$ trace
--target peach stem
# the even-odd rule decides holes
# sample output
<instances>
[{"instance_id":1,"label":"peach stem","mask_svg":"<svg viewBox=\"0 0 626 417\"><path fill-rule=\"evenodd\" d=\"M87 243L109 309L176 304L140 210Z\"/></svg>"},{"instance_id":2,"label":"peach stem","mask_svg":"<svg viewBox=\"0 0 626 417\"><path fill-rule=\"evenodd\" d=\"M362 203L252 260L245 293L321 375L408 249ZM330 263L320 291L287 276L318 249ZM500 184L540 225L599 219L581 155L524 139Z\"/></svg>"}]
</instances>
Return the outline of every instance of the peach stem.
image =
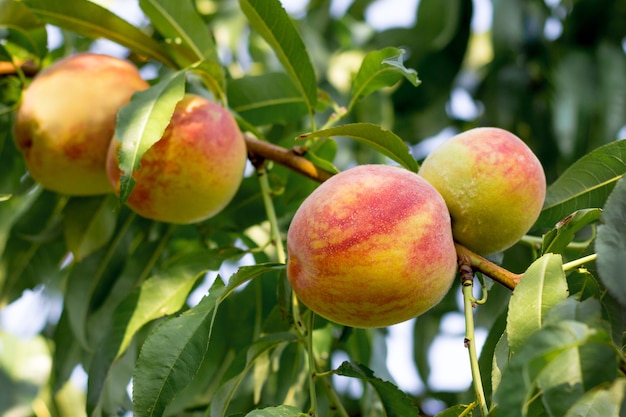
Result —
<instances>
[{"instance_id":1,"label":"peach stem","mask_svg":"<svg viewBox=\"0 0 626 417\"><path fill-rule=\"evenodd\" d=\"M316 166L309 160L301 156L294 150L290 150L268 142L259 140L246 133L244 136L251 159L258 157L274 161L291 169L315 181L322 182L330 178L333 174Z\"/></svg>"},{"instance_id":2,"label":"peach stem","mask_svg":"<svg viewBox=\"0 0 626 417\"><path fill-rule=\"evenodd\" d=\"M467 262L473 269L482 273L488 276L497 282L512 290L514 289L519 282L523 274L515 274L503 268L457 243L455 243L456 252L459 259L465 258Z\"/></svg>"}]
</instances>

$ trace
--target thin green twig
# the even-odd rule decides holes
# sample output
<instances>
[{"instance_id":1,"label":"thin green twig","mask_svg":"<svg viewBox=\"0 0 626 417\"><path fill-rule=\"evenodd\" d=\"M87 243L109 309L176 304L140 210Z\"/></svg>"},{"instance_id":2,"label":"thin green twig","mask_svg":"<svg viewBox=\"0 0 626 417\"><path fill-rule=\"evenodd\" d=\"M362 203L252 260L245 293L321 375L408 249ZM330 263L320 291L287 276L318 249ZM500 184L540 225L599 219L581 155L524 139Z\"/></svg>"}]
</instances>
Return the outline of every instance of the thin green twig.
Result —
<instances>
[{"instance_id":1,"label":"thin green twig","mask_svg":"<svg viewBox=\"0 0 626 417\"><path fill-rule=\"evenodd\" d=\"M460 271L462 283L462 290L464 302L464 309L466 330L465 345L468 349L474 389L476 394L476 398L477 404L481 411L483 417L487 416L488 412L478 361L475 336L473 310L475 299L473 295L473 289L474 273L466 258L460 258Z\"/></svg>"}]
</instances>

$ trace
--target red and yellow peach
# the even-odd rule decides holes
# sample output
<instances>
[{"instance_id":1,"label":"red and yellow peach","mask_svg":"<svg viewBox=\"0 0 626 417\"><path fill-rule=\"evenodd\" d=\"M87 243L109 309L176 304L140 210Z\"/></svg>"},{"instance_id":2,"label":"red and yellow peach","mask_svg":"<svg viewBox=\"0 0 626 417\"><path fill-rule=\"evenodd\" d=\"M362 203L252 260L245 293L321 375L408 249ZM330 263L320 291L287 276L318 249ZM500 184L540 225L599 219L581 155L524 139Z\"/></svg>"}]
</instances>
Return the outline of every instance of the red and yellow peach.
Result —
<instances>
[{"instance_id":1,"label":"red and yellow peach","mask_svg":"<svg viewBox=\"0 0 626 417\"><path fill-rule=\"evenodd\" d=\"M233 198L242 180L247 157L246 144L234 118L224 107L198 95L187 94L177 105L163 136L144 153L140 161L140 167L131 174L135 182L126 204L143 217L165 222L182 224L202 221L220 212ZM111 141L107 161L107 171L111 184L119 192L121 174L118 156L120 142L115 138Z\"/></svg>"},{"instance_id":2,"label":"red and yellow peach","mask_svg":"<svg viewBox=\"0 0 626 417\"><path fill-rule=\"evenodd\" d=\"M287 275L295 293L304 304L319 315L341 324L356 327L383 327L407 320L423 313L438 303L450 288L457 270L456 254L451 232L450 217L444 201L437 191L418 175L401 168L382 165L363 165L342 172L330 178L309 195L297 211L288 230L287 242L288 254Z\"/></svg>"}]
</instances>

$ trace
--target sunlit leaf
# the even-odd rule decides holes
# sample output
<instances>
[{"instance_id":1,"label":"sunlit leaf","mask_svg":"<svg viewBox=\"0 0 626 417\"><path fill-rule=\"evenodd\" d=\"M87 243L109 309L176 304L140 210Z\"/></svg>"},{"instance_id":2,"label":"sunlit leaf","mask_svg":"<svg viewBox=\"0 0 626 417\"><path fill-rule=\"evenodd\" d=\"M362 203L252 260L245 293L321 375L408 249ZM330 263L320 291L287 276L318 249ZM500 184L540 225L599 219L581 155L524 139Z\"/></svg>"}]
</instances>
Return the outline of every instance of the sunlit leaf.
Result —
<instances>
[{"instance_id":1,"label":"sunlit leaf","mask_svg":"<svg viewBox=\"0 0 626 417\"><path fill-rule=\"evenodd\" d=\"M172 265L143 282L141 286L126 297L115 310L111 329L98 349L97 354L90 369L90 378L88 382L88 411L93 409L100 400L104 382L107 378L113 363L125 352L133 337L144 325L150 321L179 311L186 301L191 290L199 279L203 276L203 271L196 268L195 263L190 263L186 257ZM206 258L210 258L210 253L205 253Z\"/></svg>"},{"instance_id":2,"label":"sunlit leaf","mask_svg":"<svg viewBox=\"0 0 626 417\"><path fill-rule=\"evenodd\" d=\"M63 221L65 238L68 249L72 252L75 261L80 261L105 245L114 233L117 216L115 210L117 204L116 199L111 195L103 197L81 198L71 199L64 211Z\"/></svg>"},{"instance_id":3,"label":"sunlit leaf","mask_svg":"<svg viewBox=\"0 0 626 417\"><path fill-rule=\"evenodd\" d=\"M435 417L453 417L470 416L474 415L470 412L468 415L468 408L471 406L463 405L455 405L444 410L435 415Z\"/></svg>"},{"instance_id":4,"label":"sunlit leaf","mask_svg":"<svg viewBox=\"0 0 626 417\"><path fill-rule=\"evenodd\" d=\"M194 3L190 1L179 1L175 2L162 0L140 0L139 5L155 27L166 39L170 44L183 44L188 50L188 62L180 64L186 66L197 61L210 60L217 60L217 51L211 35L206 24L198 13Z\"/></svg>"},{"instance_id":5,"label":"sunlit leaf","mask_svg":"<svg viewBox=\"0 0 626 417\"><path fill-rule=\"evenodd\" d=\"M529 415L529 408L544 408L544 403L549 409L564 399L573 403L578 398L569 391L571 384L584 384L585 389L589 389L595 382L607 380L605 375L615 374L617 362L608 334L604 331L576 321L562 321L558 323L547 325L532 335L510 362L508 367L504 370L501 381L494 395L494 400L498 407L498 415L510 417L520 417ZM538 385L551 392L546 397L542 396L542 391L537 391ZM561 375L569 382L564 384L558 379ZM606 356L608 351L612 352L613 360Z\"/></svg>"},{"instance_id":6,"label":"sunlit leaf","mask_svg":"<svg viewBox=\"0 0 626 417\"><path fill-rule=\"evenodd\" d=\"M626 308L626 287L624 283L624 273L626 269L626 226L626 180L620 179L607 201L604 212L601 217L601 225L598 229L596 244L598 273L601 280L611 294L620 302L622 306Z\"/></svg>"},{"instance_id":7,"label":"sunlit leaf","mask_svg":"<svg viewBox=\"0 0 626 417\"><path fill-rule=\"evenodd\" d=\"M589 208L602 208L606 200L618 181L626 171L626 140L618 140L598 148L581 158L571 166L552 184L548 188L543 209L536 223L537 227L553 228L556 223L577 210Z\"/></svg>"},{"instance_id":8,"label":"sunlit leaf","mask_svg":"<svg viewBox=\"0 0 626 417\"><path fill-rule=\"evenodd\" d=\"M222 100L224 93L224 74L220 64L216 46L207 24L198 13L195 3L190 1L146 0L140 0L140 6L155 27L166 40L169 49L181 68L188 67L192 68L201 75L206 84L218 100Z\"/></svg>"},{"instance_id":9,"label":"sunlit leaf","mask_svg":"<svg viewBox=\"0 0 626 417\"><path fill-rule=\"evenodd\" d=\"M541 328L546 314L554 305L568 296L567 282L562 267L561 255L546 254L534 262L523 275L519 283L514 290L509 305L507 320L508 343L511 354L515 354L532 334Z\"/></svg>"},{"instance_id":10,"label":"sunlit leaf","mask_svg":"<svg viewBox=\"0 0 626 417\"><path fill-rule=\"evenodd\" d=\"M278 0L239 0L240 7L248 19L253 29L261 35L272 48L282 65L295 82L306 101L310 114L312 114L317 101L317 83L315 73L305 45L286 11Z\"/></svg>"},{"instance_id":11,"label":"sunlit leaf","mask_svg":"<svg viewBox=\"0 0 626 417\"><path fill-rule=\"evenodd\" d=\"M404 141L392 132L383 128L378 125L366 123L354 123L308 133L300 136L299 139L334 137L336 136L349 137L363 143L390 158L410 170L416 172L419 168L418 164L411 154L410 150Z\"/></svg>"},{"instance_id":12,"label":"sunlit leaf","mask_svg":"<svg viewBox=\"0 0 626 417\"><path fill-rule=\"evenodd\" d=\"M626 415L626 379L621 378L615 380L608 388L602 389L590 390L577 400L575 404L568 410L564 417L620 417Z\"/></svg>"},{"instance_id":13,"label":"sunlit leaf","mask_svg":"<svg viewBox=\"0 0 626 417\"><path fill-rule=\"evenodd\" d=\"M417 71L404 67L402 56L404 51L400 49L391 47L368 53L364 58L360 68L354 79L352 89L352 100L349 108L351 108L358 99L366 96L379 89L391 86L404 78L408 80L412 85L417 87L421 82L417 77Z\"/></svg>"},{"instance_id":14,"label":"sunlit leaf","mask_svg":"<svg viewBox=\"0 0 626 417\"><path fill-rule=\"evenodd\" d=\"M178 316L166 320L153 330L144 343L139 355L134 375L133 402L137 417L152 416L160 416L176 394L191 382L209 346L214 319L220 302L238 287L249 280L271 271L284 268L282 264L258 264L253 266L240 268L229 280L228 285L224 286L222 279L218 277L205 297L197 305Z\"/></svg>"},{"instance_id":15,"label":"sunlit leaf","mask_svg":"<svg viewBox=\"0 0 626 417\"><path fill-rule=\"evenodd\" d=\"M286 405L283 405L275 407L268 407L261 409L254 410L246 415L245 417L307 417L308 414L303 413L297 408L292 406Z\"/></svg>"},{"instance_id":16,"label":"sunlit leaf","mask_svg":"<svg viewBox=\"0 0 626 417\"><path fill-rule=\"evenodd\" d=\"M595 222L599 219L602 210L598 208L582 209L575 212L558 222L555 228L544 234L542 244L542 253L562 253L566 248L574 239L576 233L586 226Z\"/></svg>"},{"instance_id":17,"label":"sunlit leaf","mask_svg":"<svg viewBox=\"0 0 626 417\"><path fill-rule=\"evenodd\" d=\"M81 35L95 39L103 37L128 48L136 53L150 57L171 67L175 67L167 52L162 46L139 29L103 7L88 0L22 0L40 20L46 23L58 26Z\"/></svg>"},{"instance_id":18,"label":"sunlit leaf","mask_svg":"<svg viewBox=\"0 0 626 417\"><path fill-rule=\"evenodd\" d=\"M343 362L339 368L333 372L339 375L360 379L370 384L378 394L388 417L402 417L414 415L418 415L419 411L413 402L410 397L389 381L385 381L375 376L373 371L363 365L347 362Z\"/></svg>"},{"instance_id":19,"label":"sunlit leaf","mask_svg":"<svg viewBox=\"0 0 626 417\"><path fill-rule=\"evenodd\" d=\"M120 200L123 204L128 198L134 186L134 182L131 173L140 166L140 161L144 153L156 142L162 137L163 133L170 122L172 115L177 104L185 94L185 79L184 72L176 72L148 89L134 94L130 102L119 111L116 126L115 137L121 144L119 151L119 166L122 172L120 180Z\"/></svg>"},{"instance_id":20,"label":"sunlit leaf","mask_svg":"<svg viewBox=\"0 0 626 417\"><path fill-rule=\"evenodd\" d=\"M308 108L305 100L291 78L285 74L273 72L260 75L247 76L230 81L228 87L228 100L230 108L250 123L257 126L296 121L307 115Z\"/></svg>"}]
</instances>

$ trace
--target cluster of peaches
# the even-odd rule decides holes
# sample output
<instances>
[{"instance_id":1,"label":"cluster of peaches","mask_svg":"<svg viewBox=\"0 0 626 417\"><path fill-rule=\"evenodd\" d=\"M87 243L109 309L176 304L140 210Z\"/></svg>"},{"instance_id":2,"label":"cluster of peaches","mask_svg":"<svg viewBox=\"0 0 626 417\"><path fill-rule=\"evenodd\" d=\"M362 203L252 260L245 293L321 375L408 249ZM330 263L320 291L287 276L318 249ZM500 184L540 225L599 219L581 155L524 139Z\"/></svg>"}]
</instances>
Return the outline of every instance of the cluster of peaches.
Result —
<instances>
[{"instance_id":1,"label":"cluster of peaches","mask_svg":"<svg viewBox=\"0 0 626 417\"><path fill-rule=\"evenodd\" d=\"M296 295L314 312L340 324L357 327L380 327L395 324L422 314L438 303L450 288L458 270L455 242L483 256L510 248L526 234L537 219L545 198L546 180L540 161L522 140L505 130L490 127L468 130L443 143L424 160L418 173L387 165L361 165L336 174L311 193L296 212L287 233L287 274ZM16 119L14 136L32 177L45 188L68 195L92 195L119 191L121 175L118 160L121 143L115 137L116 114L134 93L149 88L135 67L125 61L102 55L84 53L58 61L40 73L26 90ZM126 205L144 217L171 223L193 223L214 216L229 203L240 185L247 157L245 141L232 115L224 108L200 96L187 94L178 104L162 138L146 151L132 176L136 183Z\"/></svg>"}]
</instances>

